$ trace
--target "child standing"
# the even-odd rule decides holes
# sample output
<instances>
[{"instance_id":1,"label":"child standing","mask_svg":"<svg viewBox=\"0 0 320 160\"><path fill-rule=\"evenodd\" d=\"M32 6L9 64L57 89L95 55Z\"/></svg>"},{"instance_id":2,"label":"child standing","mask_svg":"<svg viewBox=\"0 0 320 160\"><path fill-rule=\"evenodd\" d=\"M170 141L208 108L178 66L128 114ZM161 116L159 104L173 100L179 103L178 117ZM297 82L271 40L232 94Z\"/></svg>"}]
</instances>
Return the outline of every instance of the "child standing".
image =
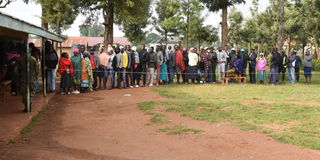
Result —
<instances>
[{"instance_id":1,"label":"child standing","mask_svg":"<svg viewBox=\"0 0 320 160\"><path fill-rule=\"evenodd\" d=\"M58 74L61 75L61 82L60 86L62 89L61 95L62 94L70 94L70 89L72 86L72 80L71 78L74 74L74 69L72 63L69 59L69 57L67 53L63 52L60 59L59 64L58 70Z\"/></svg>"}]
</instances>

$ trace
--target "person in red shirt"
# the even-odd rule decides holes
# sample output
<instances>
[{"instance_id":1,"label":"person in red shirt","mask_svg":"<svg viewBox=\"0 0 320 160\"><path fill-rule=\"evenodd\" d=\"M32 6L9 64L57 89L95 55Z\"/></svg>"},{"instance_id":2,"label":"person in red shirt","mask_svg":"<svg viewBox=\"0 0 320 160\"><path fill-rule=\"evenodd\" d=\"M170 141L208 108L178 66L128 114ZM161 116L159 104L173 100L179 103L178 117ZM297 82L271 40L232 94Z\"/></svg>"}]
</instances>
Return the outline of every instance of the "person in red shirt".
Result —
<instances>
[{"instance_id":1,"label":"person in red shirt","mask_svg":"<svg viewBox=\"0 0 320 160\"><path fill-rule=\"evenodd\" d=\"M60 87L61 87L63 91L62 90L61 94L72 94L70 93L70 89L72 86L72 80L71 78L74 74L74 68L72 63L69 59L69 58L68 54L64 52L65 53L62 53L59 63L58 72L59 75L61 75L61 82Z\"/></svg>"}]
</instances>

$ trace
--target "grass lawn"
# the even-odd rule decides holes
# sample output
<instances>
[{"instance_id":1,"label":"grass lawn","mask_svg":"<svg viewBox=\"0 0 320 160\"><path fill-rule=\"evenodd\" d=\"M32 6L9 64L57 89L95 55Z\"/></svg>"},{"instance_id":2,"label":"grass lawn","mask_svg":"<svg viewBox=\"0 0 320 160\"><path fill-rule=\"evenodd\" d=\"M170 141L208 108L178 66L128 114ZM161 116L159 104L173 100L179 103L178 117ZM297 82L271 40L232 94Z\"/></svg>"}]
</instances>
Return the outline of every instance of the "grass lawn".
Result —
<instances>
[{"instance_id":1,"label":"grass lawn","mask_svg":"<svg viewBox=\"0 0 320 160\"><path fill-rule=\"evenodd\" d=\"M156 117L150 123L158 124L165 123L169 123L164 115L158 115L153 113L154 108L160 106L165 106L167 112L179 112L183 116L188 116L198 120L204 120L210 123L225 122L240 126L245 130L257 130L272 137L277 140L284 143L294 144L314 149L320 149L320 94L319 89L320 77L312 84L289 84L273 86L269 85L256 85L246 84L248 85L233 84L226 86L217 84L191 85L170 85L153 88L154 91L165 97L174 98L174 101L146 102L139 104L140 109ZM168 132L172 134L181 132L175 132L175 130L189 131L186 126L178 126L173 128L163 127L159 129Z\"/></svg>"}]
</instances>

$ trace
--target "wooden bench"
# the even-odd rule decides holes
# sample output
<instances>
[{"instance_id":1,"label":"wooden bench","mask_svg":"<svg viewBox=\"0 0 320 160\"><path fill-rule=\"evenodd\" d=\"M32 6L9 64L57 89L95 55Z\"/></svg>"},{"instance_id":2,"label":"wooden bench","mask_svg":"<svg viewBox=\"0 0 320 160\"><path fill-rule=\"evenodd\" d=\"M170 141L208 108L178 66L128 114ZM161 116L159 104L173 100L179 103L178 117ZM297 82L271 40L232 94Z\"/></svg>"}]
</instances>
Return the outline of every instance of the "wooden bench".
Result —
<instances>
[{"instance_id":1,"label":"wooden bench","mask_svg":"<svg viewBox=\"0 0 320 160\"><path fill-rule=\"evenodd\" d=\"M239 76L236 74L234 69L231 69L226 72L226 77L224 78L222 82L227 85L229 84L229 80L234 80L238 81L239 84L244 83L242 84L246 84L246 77Z\"/></svg>"},{"instance_id":2,"label":"wooden bench","mask_svg":"<svg viewBox=\"0 0 320 160\"><path fill-rule=\"evenodd\" d=\"M6 98L10 97L11 93L10 90L11 92L11 81L5 80L7 81L1 81L0 84L0 102L4 102Z\"/></svg>"}]
</instances>

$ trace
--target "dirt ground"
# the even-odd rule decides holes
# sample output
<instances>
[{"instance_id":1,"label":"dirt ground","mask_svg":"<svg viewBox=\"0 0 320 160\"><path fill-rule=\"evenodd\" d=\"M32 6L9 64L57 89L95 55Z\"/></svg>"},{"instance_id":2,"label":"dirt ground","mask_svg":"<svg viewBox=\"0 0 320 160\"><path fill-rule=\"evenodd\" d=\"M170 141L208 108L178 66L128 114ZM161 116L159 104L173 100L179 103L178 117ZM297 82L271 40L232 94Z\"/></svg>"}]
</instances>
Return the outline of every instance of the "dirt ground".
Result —
<instances>
[{"instance_id":1,"label":"dirt ground","mask_svg":"<svg viewBox=\"0 0 320 160\"><path fill-rule=\"evenodd\" d=\"M220 123L211 125L204 121L196 121L186 117L182 117L177 113L167 113L161 107L156 110L166 114L172 122L172 124L182 124L190 127L204 130L205 132L197 134L169 135L163 132L159 131L160 125L146 125L151 117L138 109L136 104L143 101L160 100L165 100L147 88L105 91L101 91L78 95L58 95L51 101L49 106L43 117L32 127L32 131L18 138L16 143L0 147L0 160L246 160L250 159L257 160L315 160L320 158L320 151L308 149L292 145L279 143L273 140L269 137L256 131L243 131L236 127L224 123Z\"/></svg>"}]
</instances>

